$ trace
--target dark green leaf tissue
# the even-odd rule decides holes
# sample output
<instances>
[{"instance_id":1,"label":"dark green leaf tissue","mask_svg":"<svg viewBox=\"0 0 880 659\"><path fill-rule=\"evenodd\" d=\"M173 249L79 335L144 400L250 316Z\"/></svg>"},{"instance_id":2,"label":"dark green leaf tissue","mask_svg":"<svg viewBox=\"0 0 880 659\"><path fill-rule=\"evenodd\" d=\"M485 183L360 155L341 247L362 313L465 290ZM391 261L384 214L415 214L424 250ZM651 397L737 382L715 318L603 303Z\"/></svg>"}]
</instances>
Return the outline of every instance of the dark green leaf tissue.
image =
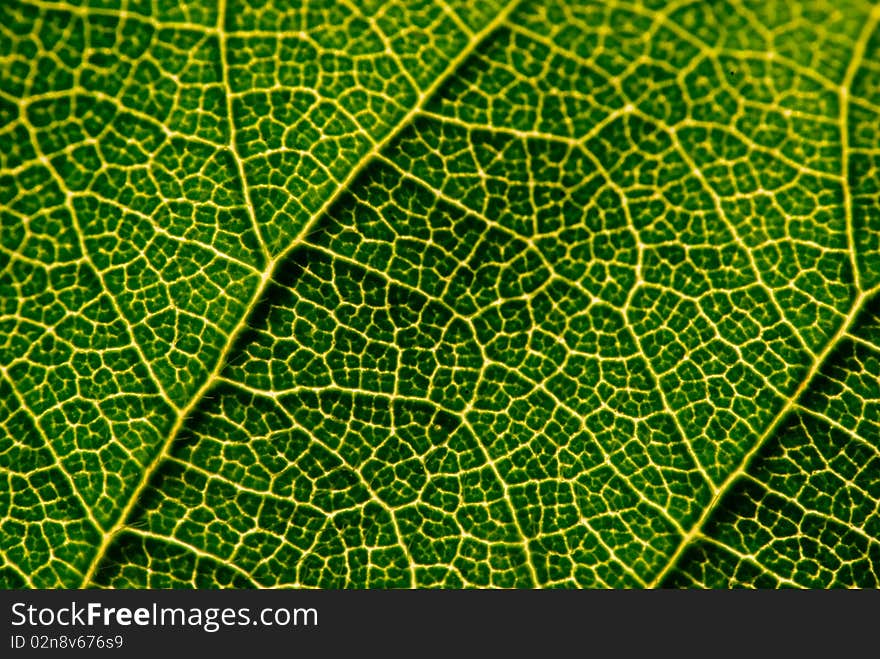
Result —
<instances>
[{"instance_id":1,"label":"dark green leaf tissue","mask_svg":"<svg viewBox=\"0 0 880 659\"><path fill-rule=\"evenodd\" d=\"M880 577L880 6L861 0L671 0L480 2L461 0L8 0L0 3L0 585L6 588L187 588L878 587Z\"/></svg>"}]
</instances>

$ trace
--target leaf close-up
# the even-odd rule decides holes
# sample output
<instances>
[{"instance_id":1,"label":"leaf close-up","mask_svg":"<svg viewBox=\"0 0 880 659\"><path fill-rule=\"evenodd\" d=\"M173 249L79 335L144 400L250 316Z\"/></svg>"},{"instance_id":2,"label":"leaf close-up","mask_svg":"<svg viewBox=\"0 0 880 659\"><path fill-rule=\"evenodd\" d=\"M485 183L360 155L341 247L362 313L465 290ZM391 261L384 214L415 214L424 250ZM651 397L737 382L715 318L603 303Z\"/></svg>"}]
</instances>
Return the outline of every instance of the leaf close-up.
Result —
<instances>
[{"instance_id":1,"label":"leaf close-up","mask_svg":"<svg viewBox=\"0 0 880 659\"><path fill-rule=\"evenodd\" d=\"M866 587L880 587L880 9L865 0L682 0L483 2L464 0L14 0L0 3L0 588L77 588Z\"/></svg>"}]
</instances>

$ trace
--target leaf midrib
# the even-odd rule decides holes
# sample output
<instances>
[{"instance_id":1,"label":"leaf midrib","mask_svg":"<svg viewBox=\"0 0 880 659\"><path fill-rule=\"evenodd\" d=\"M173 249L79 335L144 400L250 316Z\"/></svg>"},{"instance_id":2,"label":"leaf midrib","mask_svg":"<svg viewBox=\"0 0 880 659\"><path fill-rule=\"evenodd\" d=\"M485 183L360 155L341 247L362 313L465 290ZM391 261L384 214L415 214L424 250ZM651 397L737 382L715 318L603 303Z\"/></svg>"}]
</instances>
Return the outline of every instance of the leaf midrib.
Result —
<instances>
[{"instance_id":1,"label":"leaf midrib","mask_svg":"<svg viewBox=\"0 0 880 659\"><path fill-rule=\"evenodd\" d=\"M216 382L232 349L243 331L247 328L250 315L256 304L261 299L279 264L304 242L312 228L361 173L389 143L417 117L424 106L472 53L503 24L520 0L510 0L497 15L478 32L469 32L468 44L451 59L443 71L425 91L417 91L417 100L404 117L378 141L373 141L373 146L349 172L347 176L304 225L293 241L282 251L273 258L269 258L262 240L263 250L267 257L267 265L261 274L259 283L249 300L238 323L232 330L209 375L185 406L179 409L174 423L158 452L144 470L143 474L113 526L104 532L102 540L80 584L80 588L90 587L114 539L126 525L129 517L152 478L166 458L189 416ZM234 133L231 131L229 148L236 161L249 214L256 227L258 222L250 200L248 188L234 143ZM218 29L221 47L225 50L225 0L218 2ZM228 81L225 51L220 59L224 82ZM229 115L230 132L233 128L233 118ZM228 101L229 91L227 83L226 95Z\"/></svg>"}]
</instances>

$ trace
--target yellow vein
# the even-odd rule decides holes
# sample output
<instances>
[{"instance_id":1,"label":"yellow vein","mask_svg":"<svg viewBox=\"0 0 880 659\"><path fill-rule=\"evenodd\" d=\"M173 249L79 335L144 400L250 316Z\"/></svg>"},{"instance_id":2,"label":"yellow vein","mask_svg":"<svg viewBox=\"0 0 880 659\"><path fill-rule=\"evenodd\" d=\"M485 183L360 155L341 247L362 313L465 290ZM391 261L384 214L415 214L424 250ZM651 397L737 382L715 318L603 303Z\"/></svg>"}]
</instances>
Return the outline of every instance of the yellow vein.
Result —
<instances>
[{"instance_id":1,"label":"yellow vein","mask_svg":"<svg viewBox=\"0 0 880 659\"><path fill-rule=\"evenodd\" d=\"M165 389L160 379L156 376L151 363L147 358L135 336L134 325L123 312L116 298L107 284L102 272L95 263L85 241L85 235L73 203L74 193L68 188L64 179L58 171L55 166L43 152L34 132L30 127L26 127L30 136L35 151L40 163L47 171L65 197L64 207L69 213L73 222L81 255L99 283L114 312L126 329L131 346L149 374L159 396L172 410L179 411L179 407L171 398Z\"/></svg>"},{"instance_id":2,"label":"yellow vein","mask_svg":"<svg viewBox=\"0 0 880 659\"><path fill-rule=\"evenodd\" d=\"M747 563L755 567L764 573L778 580L780 584L784 584L790 587L802 588L802 586L770 569L762 563L753 555L744 553L717 539L706 536L701 536L701 539L732 555L739 560Z\"/></svg>"},{"instance_id":3,"label":"yellow vein","mask_svg":"<svg viewBox=\"0 0 880 659\"><path fill-rule=\"evenodd\" d=\"M880 290L880 285L870 290L859 294L855 300L848 315L836 333L813 361L805 376L793 394L775 416L764 433L744 456L737 467L726 478L711 501L691 528L682 538L678 546L668 561L651 582L650 587L658 587L667 575L677 564L680 558L693 540L701 536L703 527L722 500L732 487L747 471L753 459L781 425L791 411L796 408L798 400L813 380L834 349L847 334L855 320L867 301Z\"/></svg>"},{"instance_id":4,"label":"yellow vein","mask_svg":"<svg viewBox=\"0 0 880 659\"><path fill-rule=\"evenodd\" d=\"M151 532L145 529L141 529L130 527L125 531L128 533L146 540L152 540L174 546L195 555L196 557L210 561L222 566L230 569L250 583L254 588L263 588L265 586L254 579L249 573L227 560L192 545L173 536L165 536ZM193 578L197 575L193 574Z\"/></svg>"},{"instance_id":5,"label":"yellow vein","mask_svg":"<svg viewBox=\"0 0 880 659\"><path fill-rule=\"evenodd\" d=\"M839 517L832 512L823 511L816 508L807 506L796 498L779 490L774 489L768 484L749 474L744 474L743 478L762 490L767 494L776 496L800 510L804 516L814 515L841 526L856 535L869 544L880 545L880 539L874 537L858 526ZM851 481L841 478L847 487L853 489L863 496L877 504L876 499L870 494Z\"/></svg>"},{"instance_id":6,"label":"yellow vein","mask_svg":"<svg viewBox=\"0 0 880 659\"><path fill-rule=\"evenodd\" d=\"M0 367L0 373L9 383L13 396L21 407L32 419L39 435L71 489L83 508L85 515L99 533L104 528L97 520L71 475L64 466L59 455L40 424L38 416L30 407L16 387L14 382L8 373L5 367Z\"/></svg>"},{"instance_id":7,"label":"yellow vein","mask_svg":"<svg viewBox=\"0 0 880 659\"><path fill-rule=\"evenodd\" d=\"M875 5L865 23L854 48L853 54L839 89L840 118L839 122L841 147L841 160L847 240L853 273L854 281L857 290L861 289L859 266L857 257L853 223L852 193L848 177L849 161L849 96L854 79L859 67L863 61L867 44L877 25L880 20L880 5Z\"/></svg>"},{"instance_id":8,"label":"yellow vein","mask_svg":"<svg viewBox=\"0 0 880 659\"><path fill-rule=\"evenodd\" d=\"M579 283L559 275L541 251L529 237L524 237L502 224L490 219L482 212L468 206L444 193L420 177L405 171L396 163L384 156L380 155L382 161L395 169L398 174L422 185L438 198L466 213L477 216L488 225L526 242L533 248L550 274L545 285L554 279L564 282L595 300L601 299ZM672 411L667 402L664 393L660 391L662 401L682 436L695 466L709 486L714 490L716 486L698 458L686 436L678 418ZM586 431L585 417L561 401L540 383L524 378L553 398L561 408L567 411L580 421ZM633 489L645 503L659 510L670 523L681 529L679 522L670 513L657 503L648 498L642 491L633 486ZM594 163L603 174L610 185L617 191L621 198L625 200L625 195L616 185L598 161L593 159ZM623 311L612 305L608 304L623 316L623 321L630 333L635 339L637 347L641 350L641 344ZM617 466L612 461L611 466L622 480L627 480L618 470ZM660 390L660 378L649 365ZM468 323L472 326L471 320L457 313ZM581 146L582 150L592 157L585 147ZM359 264L361 268L370 269L365 264Z\"/></svg>"},{"instance_id":9,"label":"yellow vein","mask_svg":"<svg viewBox=\"0 0 880 659\"><path fill-rule=\"evenodd\" d=\"M453 58L431 86L420 95L417 102L396 126L385 135L352 169L342 183L303 227L292 243L269 263L250 299L246 308L251 310L262 296L280 263L291 253L303 243L315 224L337 200L381 150L416 117L424 104L479 45L505 21L519 0L512 0L479 32L473 35L468 44ZM214 384L238 338L248 326L249 313L244 313L231 333L210 374L178 415L164 442L143 473L130 498L114 526L105 534L80 587L85 587L91 583L114 537L126 526L127 520L156 471L184 426L184 422Z\"/></svg>"},{"instance_id":10,"label":"yellow vein","mask_svg":"<svg viewBox=\"0 0 880 659\"><path fill-rule=\"evenodd\" d=\"M271 263L271 257L259 223L257 220L250 194L250 189L247 179L242 159L237 149L235 122L233 114L232 91L229 80L229 71L227 37L224 24L226 12L226 0L218 0L217 36L221 58L222 83L224 90L229 138L227 148L233 159L239 176L249 219L260 245L265 263Z\"/></svg>"}]
</instances>

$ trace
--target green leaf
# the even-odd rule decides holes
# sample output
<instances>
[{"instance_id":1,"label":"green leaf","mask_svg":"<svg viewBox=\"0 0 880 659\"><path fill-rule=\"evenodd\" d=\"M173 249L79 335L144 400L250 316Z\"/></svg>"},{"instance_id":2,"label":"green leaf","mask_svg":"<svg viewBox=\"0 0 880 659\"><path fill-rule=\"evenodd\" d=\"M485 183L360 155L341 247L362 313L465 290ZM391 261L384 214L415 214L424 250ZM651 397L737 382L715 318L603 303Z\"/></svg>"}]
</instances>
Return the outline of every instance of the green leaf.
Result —
<instances>
[{"instance_id":1,"label":"green leaf","mask_svg":"<svg viewBox=\"0 0 880 659\"><path fill-rule=\"evenodd\" d=\"M0 10L0 586L190 587L879 586L880 582L880 121L880 8L865 2L556 2L512 3L235 0L213 3L13 1Z\"/></svg>"}]
</instances>

